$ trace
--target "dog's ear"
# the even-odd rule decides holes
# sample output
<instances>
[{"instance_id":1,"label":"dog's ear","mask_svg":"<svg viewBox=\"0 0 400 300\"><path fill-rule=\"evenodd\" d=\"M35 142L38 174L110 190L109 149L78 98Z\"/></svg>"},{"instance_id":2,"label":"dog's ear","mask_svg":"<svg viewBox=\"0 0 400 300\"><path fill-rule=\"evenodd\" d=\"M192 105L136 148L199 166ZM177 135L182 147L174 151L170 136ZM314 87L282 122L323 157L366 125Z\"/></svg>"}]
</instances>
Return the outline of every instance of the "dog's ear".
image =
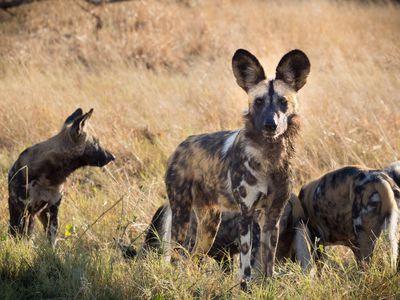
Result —
<instances>
[{"instance_id":1,"label":"dog's ear","mask_svg":"<svg viewBox=\"0 0 400 300\"><path fill-rule=\"evenodd\" d=\"M305 85L308 75L310 71L310 63L308 58L305 53L300 50L296 49L289 52L283 56L278 65L276 69L276 79L282 80L297 92L299 90Z\"/></svg>"},{"instance_id":2,"label":"dog's ear","mask_svg":"<svg viewBox=\"0 0 400 300\"><path fill-rule=\"evenodd\" d=\"M73 138L74 138L78 137L84 133L85 129L86 121L91 117L93 112L93 108L86 113L75 119L71 127L71 134Z\"/></svg>"},{"instance_id":3,"label":"dog's ear","mask_svg":"<svg viewBox=\"0 0 400 300\"><path fill-rule=\"evenodd\" d=\"M246 92L261 81L266 79L265 75L264 70L256 57L248 51L243 49L238 49L235 53L232 59L232 67L234 75L239 86L243 88Z\"/></svg>"},{"instance_id":4,"label":"dog's ear","mask_svg":"<svg viewBox=\"0 0 400 300\"><path fill-rule=\"evenodd\" d=\"M65 121L64 120L63 128L65 128L69 125L72 124L74 120L81 116L82 116L83 112L81 108L79 108L75 110L71 115L67 117Z\"/></svg>"}]
</instances>

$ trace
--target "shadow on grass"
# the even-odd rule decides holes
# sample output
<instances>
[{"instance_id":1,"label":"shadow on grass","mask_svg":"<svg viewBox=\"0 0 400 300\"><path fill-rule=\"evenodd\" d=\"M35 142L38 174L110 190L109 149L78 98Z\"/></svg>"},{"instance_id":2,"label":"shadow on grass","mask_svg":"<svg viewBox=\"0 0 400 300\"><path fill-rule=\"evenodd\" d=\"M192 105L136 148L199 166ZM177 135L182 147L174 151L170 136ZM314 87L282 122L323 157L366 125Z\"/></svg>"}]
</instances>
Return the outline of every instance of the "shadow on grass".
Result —
<instances>
[{"instance_id":1,"label":"shadow on grass","mask_svg":"<svg viewBox=\"0 0 400 300\"><path fill-rule=\"evenodd\" d=\"M27 241L16 241L10 239L0 242L0 299L119 299L124 298L118 286L112 288L112 263L109 258L100 257L101 253L97 251L89 251L78 248L72 251L69 247L53 250L45 240L35 241L35 245Z\"/></svg>"}]
</instances>

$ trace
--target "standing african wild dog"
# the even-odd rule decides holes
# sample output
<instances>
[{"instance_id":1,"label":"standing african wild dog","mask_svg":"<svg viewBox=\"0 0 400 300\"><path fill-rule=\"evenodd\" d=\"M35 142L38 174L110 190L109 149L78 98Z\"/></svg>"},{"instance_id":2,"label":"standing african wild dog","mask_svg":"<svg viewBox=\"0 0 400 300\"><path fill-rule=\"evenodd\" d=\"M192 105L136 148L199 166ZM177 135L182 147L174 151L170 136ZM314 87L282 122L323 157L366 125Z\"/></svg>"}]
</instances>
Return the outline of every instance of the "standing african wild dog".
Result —
<instances>
[{"instance_id":1,"label":"standing african wild dog","mask_svg":"<svg viewBox=\"0 0 400 300\"><path fill-rule=\"evenodd\" d=\"M318 179L303 186L299 195L306 217L307 226L311 234L311 241L317 240L320 245L343 245L351 248L358 262L362 265L370 260L374 249L376 240L380 235L383 229L388 229L388 237L390 245L391 266L395 271L398 254L398 208L396 202L400 195L400 189L390 177L384 171L367 169L354 166L349 166L328 173Z\"/></svg>"},{"instance_id":2,"label":"standing african wild dog","mask_svg":"<svg viewBox=\"0 0 400 300\"><path fill-rule=\"evenodd\" d=\"M249 101L249 109L245 116L245 125L243 129L235 131L226 131L189 137L180 144L169 160L166 176L166 185L170 209L164 242L166 260L170 260L170 251L171 243L183 244L189 226L192 209L198 220L196 243L192 252L197 253L207 253L213 243L219 225L221 210L240 211L240 238L241 244L240 263L240 276L244 286L251 277L250 259L252 244L252 227L254 211L259 209L260 239L260 260L257 264L263 274L270 277L273 273L273 266L278 238L278 223L284 207L290 197L291 189L291 170L290 161L294 153L294 142L299 130L296 94L304 85L310 70L310 64L306 55L301 50L294 50L284 55L277 66L275 80L267 80L261 65L255 56L243 49L238 49L232 59L232 66L238 85L246 91Z\"/></svg>"},{"instance_id":3,"label":"standing african wild dog","mask_svg":"<svg viewBox=\"0 0 400 300\"><path fill-rule=\"evenodd\" d=\"M114 156L100 146L99 141L86 132L85 127L86 121L91 117L93 109L84 114L80 107L66 119L61 131L50 139L32 146L23 151L10 170L8 179L9 191L10 233L14 236L18 234L31 234L34 226L35 217L37 214L44 227L53 246L55 245L58 222L58 212L63 192L63 185L69 175L78 168L85 166L103 166L114 160Z\"/></svg>"}]
</instances>

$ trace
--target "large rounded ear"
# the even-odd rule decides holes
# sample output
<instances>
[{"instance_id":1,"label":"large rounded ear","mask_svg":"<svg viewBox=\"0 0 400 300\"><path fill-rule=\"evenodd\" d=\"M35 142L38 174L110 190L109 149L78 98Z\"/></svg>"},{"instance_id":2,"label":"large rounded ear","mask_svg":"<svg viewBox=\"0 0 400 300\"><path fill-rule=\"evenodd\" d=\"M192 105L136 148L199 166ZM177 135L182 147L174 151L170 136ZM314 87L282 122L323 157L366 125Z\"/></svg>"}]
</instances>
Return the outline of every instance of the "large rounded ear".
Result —
<instances>
[{"instance_id":1,"label":"large rounded ear","mask_svg":"<svg viewBox=\"0 0 400 300\"><path fill-rule=\"evenodd\" d=\"M234 75L239 86L243 88L246 92L261 81L266 79L263 68L255 56L246 50L242 49L238 49L235 53L232 59L232 67Z\"/></svg>"},{"instance_id":2,"label":"large rounded ear","mask_svg":"<svg viewBox=\"0 0 400 300\"><path fill-rule=\"evenodd\" d=\"M86 122L91 116L93 112L93 107L90 111L81 116L74 120L74 121L71 127L71 134L73 138L79 137L82 133L84 133Z\"/></svg>"},{"instance_id":3,"label":"large rounded ear","mask_svg":"<svg viewBox=\"0 0 400 300\"><path fill-rule=\"evenodd\" d=\"M77 108L69 117L68 116L64 122L63 127L64 128L65 128L69 125L73 123L74 120L81 116L82 116L83 112L81 108Z\"/></svg>"},{"instance_id":4,"label":"large rounded ear","mask_svg":"<svg viewBox=\"0 0 400 300\"><path fill-rule=\"evenodd\" d=\"M302 88L306 82L307 77L310 71L310 63L308 58L305 53L300 50L296 49L289 52L283 56L278 65L276 69L276 79L282 80L287 84L293 88L296 92Z\"/></svg>"}]
</instances>

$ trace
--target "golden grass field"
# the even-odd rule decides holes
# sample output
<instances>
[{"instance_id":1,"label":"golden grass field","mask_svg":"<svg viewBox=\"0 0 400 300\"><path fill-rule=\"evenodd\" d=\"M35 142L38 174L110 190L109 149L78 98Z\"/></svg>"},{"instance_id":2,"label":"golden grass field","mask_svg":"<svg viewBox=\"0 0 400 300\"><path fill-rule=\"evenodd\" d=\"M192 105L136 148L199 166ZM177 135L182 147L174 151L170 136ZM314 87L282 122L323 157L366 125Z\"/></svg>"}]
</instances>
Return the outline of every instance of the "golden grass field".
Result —
<instances>
[{"instance_id":1,"label":"golden grass field","mask_svg":"<svg viewBox=\"0 0 400 300\"><path fill-rule=\"evenodd\" d=\"M349 250L330 250L330 257L321 271L314 276L303 275L297 265L290 263L278 266L279 275L268 281L268 286L254 285L248 294L239 290L237 269L232 275L225 275L211 259L200 267L188 260L171 267L157 257L126 263L113 242L113 238L122 238L140 248L142 234L156 209L166 198L163 177L168 157L183 138L193 134L240 127L247 100L245 93L237 86L231 70L231 58L236 48L246 48L259 57L268 76L273 76L279 59L292 48L302 49L311 60L311 72L307 84L299 93L302 128L294 164L296 191L308 180L334 168L349 164L382 167L400 158L400 110L399 106L400 74L400 6L388 3L376 4L346 1L213 1L209 0L131 1L95 6L80 0L39 1L0 12L0 299L263 299L270 298L301 299L346 299L350 298L395 299L400 297L400 274L390 275L386 254L378 254L368 272L358 269ZM8 237L7 172L22 150L55 134L66 117L79 106L86 110L95 108L89 128L118 159L104 169L81 169L69 178L60 211L59 244L53 252L38 223L33 241L15 241ZM96 220L117 201L121 201L101 218Z\"/></svg>"}]
</instances>

